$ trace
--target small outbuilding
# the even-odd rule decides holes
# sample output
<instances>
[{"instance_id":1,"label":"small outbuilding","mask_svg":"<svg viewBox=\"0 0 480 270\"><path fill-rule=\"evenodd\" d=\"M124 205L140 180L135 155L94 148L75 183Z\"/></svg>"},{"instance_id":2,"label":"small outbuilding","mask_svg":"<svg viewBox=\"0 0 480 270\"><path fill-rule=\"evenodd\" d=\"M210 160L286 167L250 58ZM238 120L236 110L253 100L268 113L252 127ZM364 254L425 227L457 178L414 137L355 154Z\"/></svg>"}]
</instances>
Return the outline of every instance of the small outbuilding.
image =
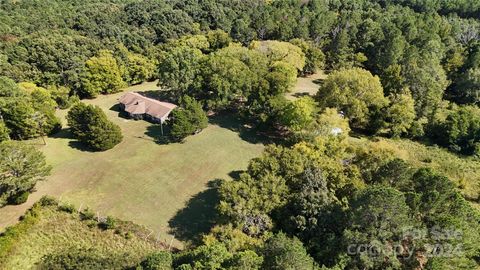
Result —
<instances>
[{"instance_id":1,"label":"small outbuilding","mask_svg":"<svg viewBox=\"0 0 480 270\"><path fill-rule=\"evenodd\" d=\"M167 120L172 110L177 107L175 104L164 102L154 99L146 97L138 93L134 92L128 92L119 98L119 102L121 109L125 111L129 116L134 119L139 120L143 119L162 124Z\"/></svg>"}]
</instances>

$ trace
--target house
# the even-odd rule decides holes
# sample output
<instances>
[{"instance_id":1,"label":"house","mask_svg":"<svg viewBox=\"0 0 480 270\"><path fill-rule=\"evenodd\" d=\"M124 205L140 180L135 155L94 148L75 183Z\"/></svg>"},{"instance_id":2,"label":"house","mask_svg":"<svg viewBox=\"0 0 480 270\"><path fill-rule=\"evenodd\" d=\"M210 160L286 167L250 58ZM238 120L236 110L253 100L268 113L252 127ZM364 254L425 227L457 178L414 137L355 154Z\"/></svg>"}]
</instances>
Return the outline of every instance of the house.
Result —
<instances>
[{"instance_id":1,"label":"house","mask_svg":"<svg viewBox=\"0 0 480 270\"><path fill-rule=\"evenodd\" d=\"M161 101L146 97L138 93L134 92L128 92L119 98L119 102L121 109L125 111L130 117L136 120L144 119L159 123L164 123L168 118L171 111L177 107L176 105L166 102Z\"/></svg>"}]
</instances>

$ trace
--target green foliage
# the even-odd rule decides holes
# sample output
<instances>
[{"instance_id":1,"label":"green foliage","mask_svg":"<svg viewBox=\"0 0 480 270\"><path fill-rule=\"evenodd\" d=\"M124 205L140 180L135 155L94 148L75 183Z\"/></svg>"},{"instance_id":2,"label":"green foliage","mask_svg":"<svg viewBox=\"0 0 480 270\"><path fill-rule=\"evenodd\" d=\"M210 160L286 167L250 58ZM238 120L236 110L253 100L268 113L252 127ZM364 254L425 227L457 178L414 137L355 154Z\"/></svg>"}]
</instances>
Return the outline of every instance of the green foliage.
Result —
<instances>
[{"instance_id":1,"label":"green foliage","mask_svg":"<svg viewBox=\"0 0 480 270\"><path fill-rule=\"evenodd\" d=\"M442 144L455 151L457 151L468 155L477 154L477 150L480 139L480 110L475 106L460 106L459 108L451 112L447 117L444 123L441 123L438 129L437 140Z\"/></svg>"},{"instance_id":2,"label":"green foliage","mask_svg":"<svg viewBox=\"0 0 480 270\"><path fill-rule=\"evenodd\" d=\"M4 141L6 141L10 139L9 132L10 134L10 131L6 126L3 120L1 120L0 123L0 143Z\"/></svg>"},{"instance_id":3,"label":"green foliage","mask_svg":"<svg viewBox=\"0 0 480 270\"><path fill-rule=\"evenodd\" d=\"M171 253L170 253L166 251L160 251L162 252L157 252L150 254L140 263L141 269L146 270L167 270L172 269L172 265L173 261Z\"/></svg>"},{"instance_id":4,"label":"green foliage","mask_svg":"<svg viewBox=\"0 0 480 270\"><path fill-rule=\"evenodd\" d=\"M336 71L329 75L320 89L316 98L322 108L331 107L335 107L342 111L349 120L353 127L366 129L368 124L372 119L374 112L384 107L388 104L388 100L384 97L382 86L378 77L373 75L368 71L357 67L352 69Z\"/></svg>"},{"instance_id":5,"label":"green foliage","mask_svg":"<svg viewBox=\"0 0 480 270\"><path fill-rule=\"evenodd\" d=\"M81 93L84 97L91 98L95 97L99 94L108 94L118 92L125 84L122 78L122 73L119 65L113 55L113 51L101 50L98 55L91 58L85 62L85 69L82 78L82 86Z\"/></svg>"},{"instance_id":6,"label":"green foliage","mask_svg":"<svg viewBox=\"0 0 480 270\"><path fill-rule=\"evenodd\" d=\"M181 141L186 137L195 133L199 132L203 129L207 127L208 123L208 119L205 112L204 112L200 103L194 99L188 96L184 96L182 100L183 104L183 108L177 108L172 111L172 118L173 118L171 127L170 134L174 140Z\"/></svg>"},{"instance_id":7,"label":"green foliage","mask_svg":"<svg viewBox=\"0 0 480 270\"><path fill-rule=\"evenodd\" d=\"M16 139L27 139L42 136L56 132L61 128L60 120L55 115L56 104L47 90L30 83L22 83L17 85L10 79L4 77L0 79L0 113L7 128L8 128L11 138Z\"/></svg>"},{"instance_id":8,"label":"green foliage","mask_svg":"<svg viewBox=\"0 0 480 270\"><path fill-rule=\"evenodd\" d=\"M281 232L267 240L263 251L264 257L263 267L264 269L307 270L314 269L314 261L307 253L301 241L295 238L291 239Z\"/></svg>"},{"instance_id":9,"label":"green foliage","mask_svg":"<svg viewBox=\"0 0 480 270\"><path fill-rule=\"evenodd\" d=\"M374 269L389 268L396 269L400 268L401 263L393 252L387 252L389 245L402 243L401 242L405 228L410 228L415 224L409 215L410 210L405 202L405 198L402 193L392 188L372 186L366 189L351 203L351 213L350 222L344 233L344 237L343 241L344 245L349 245L349 252L352 248L357 251L353 254L349 263L349 268L355 269L369 268ZM385 252L378 256L373 255L370 248L363 249L363 253L358 251L357 246L362 245L374 246L376 252Z\"/></svg>"},{"instance_id":10,"label":"green foliage","mask_svg":"<svg viewBox=\"0 0 480 270\"><path fill-rule=\"evenodd\" d=\"M81 102L79 102L72 107L68 113L67 118L68 123L74 136L93 150L104 151L112 148L122 141L123 137L119 126L110 121L100 107L91 105L87 105Z\"/></svg>"},{"instance_id":11,"label":"green foliage","mask_svg":"<svg viewBox=\"0 0 480 270\"><path fill-rule=\"evenodd\" d=\"M314 121L315 114L316 110L316 103L312 98L307 96L298 99L288 104L283 113L281 122L285 124L291 131L300 131L305 129L311 125Z\"/></svg>"},{"instance_id":12,"label":"green foliage","mask_svg":"<svg viewBox=\"0 0 480 270\"><path fill-rule=\"evenodd\" d=\"M189 88L194 84L200 67L200 62L203 56L202 52L198 49L187 46L171 46L162 54L159 65L159 84L165 87L179 92L179 97L186 93Z\"/></svg>"},{"instance_id":13,"label":"green foliage","mask_svg":"<svg viewBox=\"0 0 480 270\"><path fill-rule=\"evenodd\" d=\"M232 258L226 263L226 269L245 270L250 270L261 269L261 267L263 262L263 258L253 251L251 250L248 250L240 252L234 254Z\"/></svg>"},{"instance_id":14,"label":"green foliage","mask_svg":"<svg viewBox=\"0 0 480 270\"><path fill-rule=\"evenodd\" d=\"M305 65L300 73L303 75L308 75L313 74L317 72L324 67L325 63L325 55L319 46L311 42L299 39L294 39L289 42L301 48L303 53L305 54Z\"/></svg>"},{"instance_id":15,"label":"green foliage","mask_svg":"<svg viewBox=\"0 0 480 270\"><path fill-rule=\"evenodd\" d=\"M100 223L99 222L99 227L105 230L111 230L115 229L117 221L116 220L116 219L110 216L107 216L105 220Z\"/></svg>"},{"instance_id":16,"label":"green foliage","mask_svg":"<svg viewBox=\"0 0 480 270\"><path fill-rule=\"evenodd\" d=\"M109 256L105 256L99 255L99 251L92 249L70 249L68 250L62 251L55 253L48 254L42 258L41 262L37 266L38 269L59 269L71 270L104 269L111 269L118 268L123 266L120 259L115 257Z\"/></svg>"},{"instance_id":17,"label":"green foliage","mask_svg":"<svg viewBox=\"0 0 480 270\"><path fill-rule=\"evenodd\" d=\"M15 205L19 205L25 203L28 199L30 193L28 191L24 191L10 198L8 202L11 204Z\"/></svg>"},{"instance_id":18,"label":"green foliage","mask_svg":"<svg viewBox=\"0 0 480 270\"><path fill-rule=\"evenodd\" d=\"M47 165L44 155L34 147L20 142L9 141L0 143L0 206L5 205L6 201L9 200L21 202L25 197L25 192L30 192L35 186L38 181L43 181L50 173L51 167Z\"/></svg>"},{"instance_id":19,"label":"green foliage","mask_svg":"<svg viewBox=\"0 0 480 270\"><path fill-rule=\"evenodd\" d=\"M227 250L225 246L220 243L217 243L209 245L203 245L196 248L192 250L187 251L179 256L177 259L176 264L180 266L179 269L189 269L210 270L223 269L222 265L229 259L231 258L232 254Z\"/></svg>"},{"instance_id":20,"label":"green foliage","mask_svg":"<svg viewBox=\"0 0 480 270\"><path fill-rule=\"evenodd\" d=\"M302 71L305 65L305 55L302 50L302 49L292 44L287 42L276 41L270 40L272 41L255 41L250 44L250 48L258 51L266 56L269 60L271 64L278 62L284 62L296 68L298 72Z\"/></svg>"},{"instance_id":21,"label":"green foliage","mask_svg":"<svg viewBox=\"0 0 480 270\"><path fill-rule=\"evenodd\" d=\"M416 116L414 106L415 102L408 90L406 90L401 93L390 96L390 105L387 110L386 115L386 125L389 129L389 134L393 137L399 137L402 135L407 134L412 126Z\"/></svg>"}]
</instances>

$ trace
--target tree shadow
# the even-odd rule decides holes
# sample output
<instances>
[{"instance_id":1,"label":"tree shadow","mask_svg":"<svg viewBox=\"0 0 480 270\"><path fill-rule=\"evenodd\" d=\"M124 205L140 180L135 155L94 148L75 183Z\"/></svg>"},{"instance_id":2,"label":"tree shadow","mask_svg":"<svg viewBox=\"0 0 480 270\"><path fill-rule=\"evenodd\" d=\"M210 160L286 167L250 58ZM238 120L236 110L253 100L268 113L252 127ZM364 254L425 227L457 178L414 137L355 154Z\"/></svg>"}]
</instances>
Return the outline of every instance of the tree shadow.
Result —
<instances>
[{"instance_id":1,"label":"tree shadow","mask_svg":"<svg viewBox=\"0 0 480 270\"><path fill-rule=\"evenodd\" d=\"M174 103L177 102L178 97L178 93L174 93L176 92L172 90L146 90L136 92L146 97L166 102Z\"/></svg>"},{"instance_id":2,"label":"tree shadow","mask_svg":"<svg viewBox=\"0 0 480 270\"><path fill-rule=\"evenodd\" d=\"M181 143L183 142L173 140L170 134L171 127L167 124L163 124L163 128L160 124L152 123L152 125L148 126L146 132L143 134L151 138L155 142L162 145L164 144L177 143Z\"/></svg>"},{"instance_id":3,"label":"tree shadow","mask_svg":"<svg viewBox=\"0 0 480 270\"><path fill-rule=\"evenodd\" d=\"M219 201L219 197L218 188L221 181L220 179L216 179L207 183L207 189L195 195L187 202L186 207L178 211L174 217L169 220L170 233L176 235L174 236L178 239L195 245L201 242L201 236L209 232L213 226L219 224L219 214L217 208Z\"/></svg>"},{"instance_id":4,"label":"tree shadow","mask_svg":"<svg viewBox=\"0 0 480 270\"><path fill-rule=\"evenodd\" d=\"M310 93L308 92L299 92L292 94L293 97L300 98L306 96L310 96Z\"/></svg>"},{"instance_id":5,"label":"tree shadow","mask_svg":"<svg viewBox=\"0 0 480 270\"><path fill-rule=\"evenodd\" d=\"M253 127L241 118L238 114L228 113L222 113L222 115L215 115L209 117L209 123L225 128L238 133L241 139L250 143L256 144L259 143L266 144L273 143L276 141L271 137L267 136L266 134L261 132L258 128Z\"/></svg>"}]
</instances>

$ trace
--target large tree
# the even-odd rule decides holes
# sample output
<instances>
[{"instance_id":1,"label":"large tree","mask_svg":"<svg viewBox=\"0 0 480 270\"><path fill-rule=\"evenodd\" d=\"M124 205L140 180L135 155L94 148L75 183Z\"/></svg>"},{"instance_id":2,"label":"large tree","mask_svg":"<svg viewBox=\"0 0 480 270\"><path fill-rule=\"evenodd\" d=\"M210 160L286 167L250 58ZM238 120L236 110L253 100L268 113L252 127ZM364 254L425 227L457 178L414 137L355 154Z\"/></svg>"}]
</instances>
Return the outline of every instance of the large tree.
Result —
<instances>
[{"instance_id":1,"label":"large tree","mask_svg":"<svg viewBox=\"0 0 480 270\"><path fill-rule=\"evenodd\" d=\"M119 126L109 120L100 107L91 105L87 105L81 102L79 102L72 107L68 113L67 118L68 124L74 136L93 150L104 151L112 148L122 141L123 137Z\"/></svg>"},{"instance_id":2,"label":"large tree","mask_svg":"<svg viewBox=\"0 0 480 270\"><path fill-rule=\"evenodd\" d=\"M91 98L96 97L99 93L106 94L118 92L125 84L122 78L122 72L119 65L112 52L107 50L101 50L98 55L93 57L86 61L85 68L82 78L82 87L81 94L86 97Z\"/></svg>"},{"instance_id":3,"label":"large tree","mask_svg":"<svg viewBox=\"0 0 480 270\"><path fill-rule=\"evenodd\" d=\"M367 128L369 123L376 112L388 104L388 100L384 96L383 89L378 76L372 75L369 71L359 68L353 68L333 72L325 81L318 92L316 98L322 108L336 107L349 119L352 126L358 128Z\"/></svg>"},{"instance_id":4,"label":"large tree","mask_svg":"<svg viewBox=\"0 0 480 270\"><path fill-rule=\"evenodd\" d=\"M172 122L170 134L174 140L182 141L186 137L193 134L198 132L207 127L208 123L208 119L206 113L204 112L200 103L194 99L188 96L184 96L182 99L183 106L179 108L174 109L172 113Z\"/></svg>"},{"instance_id":5,"label":"large tree","mask_svg":"<svg viewBox=\"0 0 480 270\"><path fill-rule=\"evenodd\" d=\"M281 270L306 270L315 269L315 264L313 259L309 255L305 249L301 241L296 238L289 238L283 233L278 233L266 241L264 249L264 261L263 265L264 269Z\"/></svg>"},{"instance_id":6,"label":"large tree","mask_svg":"<svg viewBox=\"0 0 480 270\"><path fill-rule=\"evenodd\" d=\"M17 196L24 196L33 189L38 181L45 180L45 177L49 175L51 168L47 164L44 155L33 146L28 145L21 142L9 141L0 143L0 206L4 205L9 201L15 201Z\"/></svg>"}]
</instances>

